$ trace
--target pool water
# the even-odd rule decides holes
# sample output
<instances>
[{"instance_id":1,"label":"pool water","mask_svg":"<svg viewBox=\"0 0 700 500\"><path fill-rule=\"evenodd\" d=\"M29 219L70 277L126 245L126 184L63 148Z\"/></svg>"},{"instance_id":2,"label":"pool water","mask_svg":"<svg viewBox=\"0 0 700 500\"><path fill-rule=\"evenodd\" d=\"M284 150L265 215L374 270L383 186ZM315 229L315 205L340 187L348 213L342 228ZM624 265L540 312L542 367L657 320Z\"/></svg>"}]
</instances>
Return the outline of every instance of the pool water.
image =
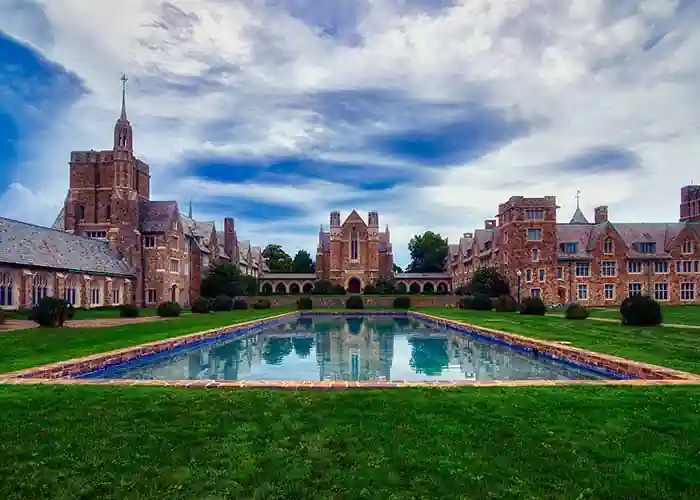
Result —
<instances>
[{"instance_id":1,"label":"pool water","mask_svg":"<svg viewBox=\"0 0 700 500\"><path fill-rule=\"evenodd\" d=\"M566 363L539 357L429 322L407 317L373 316L330 316L295 317L277 324L264 326L259 332L170 352L161 353L154 357L132 360L85 376L92 378L154 379L171 380L203 379L211 380L386 380L427 381L471 380L483 381L541 379L604 379L608 376Z\"/></svg>"}]
</instances>

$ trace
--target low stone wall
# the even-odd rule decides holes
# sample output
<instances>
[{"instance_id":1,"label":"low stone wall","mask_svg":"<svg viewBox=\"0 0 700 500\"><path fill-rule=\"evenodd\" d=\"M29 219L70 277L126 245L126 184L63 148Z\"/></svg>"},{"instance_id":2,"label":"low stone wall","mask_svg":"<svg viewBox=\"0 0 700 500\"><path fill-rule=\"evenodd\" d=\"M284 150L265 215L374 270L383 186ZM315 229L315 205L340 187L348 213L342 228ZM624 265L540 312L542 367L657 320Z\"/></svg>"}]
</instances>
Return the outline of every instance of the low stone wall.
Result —
<instances>
[{"instance_id":1,"label":"low stone wall","mask_svg":"<svg viewBox=\"0 0 700 500\"><path fill-rule=\"evenodd\" d=\"M409 295L412 307L437 307L456 306L459 300L459 296L449 295L416 295ZM297 300L301 295L290 295L286 296L270 296L248 297L241 297L250 305L254 304L257 300L262 299L270 300L272 307L276 307L295 308ZM344 308L347 300L350 295L340 295L336 296L324 295L303 295L311 298L315 307ZM366 307L375 307L392 308L394 300L398 295L361 295Z\"/></svg>"}]
</instances>

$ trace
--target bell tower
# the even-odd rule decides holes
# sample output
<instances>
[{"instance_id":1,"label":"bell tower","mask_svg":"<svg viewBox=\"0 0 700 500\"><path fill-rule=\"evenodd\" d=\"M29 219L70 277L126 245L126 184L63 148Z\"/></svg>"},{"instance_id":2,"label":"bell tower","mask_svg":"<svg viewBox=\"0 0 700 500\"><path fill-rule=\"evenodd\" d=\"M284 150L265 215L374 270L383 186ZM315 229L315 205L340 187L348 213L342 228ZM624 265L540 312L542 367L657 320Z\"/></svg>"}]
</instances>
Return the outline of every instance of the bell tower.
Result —
<instances>
[{"instance_id":1,"label":"bell tower","mask_svg":"<svg viewBox=\"0 0 700 500\"><path fill-rule=\"evenodd\" d=\"M125 151L133 154L133 133L131 125L127 117L125 104L126 90L126 85L128 81L126 74L123 74L121 78L122 86L122 97L121 114L114 127L114 151Z\"/></svg>"}]
</instances>

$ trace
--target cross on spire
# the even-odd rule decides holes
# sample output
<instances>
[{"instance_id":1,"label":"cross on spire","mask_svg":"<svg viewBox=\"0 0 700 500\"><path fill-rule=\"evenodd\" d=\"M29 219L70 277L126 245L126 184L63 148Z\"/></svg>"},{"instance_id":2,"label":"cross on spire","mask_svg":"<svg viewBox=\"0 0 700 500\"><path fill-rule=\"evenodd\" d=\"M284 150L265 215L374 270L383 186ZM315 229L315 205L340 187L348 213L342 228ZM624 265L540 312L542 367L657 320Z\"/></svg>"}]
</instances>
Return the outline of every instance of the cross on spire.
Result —
<instances>
[{"instance_id":1,"label":"cross on spire","mask_svg":"<svg viewBox=\"0 0 700 500\"><path fill-rule=\"evenodd\" d=\"M120 79L122 83L122 104L120 120L127 120L125 105L126 86L128 81L128 79L125 73L123 73Z\"/></svg>"},{"instance_id":2,"label":"cross on spire","mask_svg":"<svg viewBox=\"0 0 700 500\"><path fill-rule=\"evenodd\" d=\"M580 190L577 190L576 193L576 199L577 209L580 209Z\"/></svg>"}]
</instances>

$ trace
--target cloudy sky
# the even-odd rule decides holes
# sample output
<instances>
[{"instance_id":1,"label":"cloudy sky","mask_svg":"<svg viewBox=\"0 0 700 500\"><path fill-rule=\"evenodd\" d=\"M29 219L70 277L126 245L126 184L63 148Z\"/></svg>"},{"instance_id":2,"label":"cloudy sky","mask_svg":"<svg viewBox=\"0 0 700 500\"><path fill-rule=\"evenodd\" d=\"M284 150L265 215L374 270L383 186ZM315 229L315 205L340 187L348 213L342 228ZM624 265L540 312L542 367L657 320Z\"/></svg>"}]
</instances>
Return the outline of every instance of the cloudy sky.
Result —
<instances>
[{"instance_id":1,"label":"cloudy sky","mask_svg":"<svg viewBox=\"0 0 700 500\"><path fill-rule=\"evenodd\" d=\"M700 2L691 0L211 0L0 0L0 215L50 225L66 196L70 150L111 148L113 124L119 114L121 72L130 75L127 110L134 129L136 154L151 165L153 199L176 199L183 207L192 199L196 218L220 220L227 214L236 217L238 234L258 244L280 243L291 253L302 247L314 252L320 223L328 226L328 211L380 211L380 225L390 224L396 259L402 266L408 262L407 242L413 234L432 228L453 241L494 215L498 204L513 195L557 195L561 221L569 220L580 188L582 209L590 216L595 205L608 203L612 220L671 221L678 219L679 188L700 177Z\"/></svg>"}]
</instances>

